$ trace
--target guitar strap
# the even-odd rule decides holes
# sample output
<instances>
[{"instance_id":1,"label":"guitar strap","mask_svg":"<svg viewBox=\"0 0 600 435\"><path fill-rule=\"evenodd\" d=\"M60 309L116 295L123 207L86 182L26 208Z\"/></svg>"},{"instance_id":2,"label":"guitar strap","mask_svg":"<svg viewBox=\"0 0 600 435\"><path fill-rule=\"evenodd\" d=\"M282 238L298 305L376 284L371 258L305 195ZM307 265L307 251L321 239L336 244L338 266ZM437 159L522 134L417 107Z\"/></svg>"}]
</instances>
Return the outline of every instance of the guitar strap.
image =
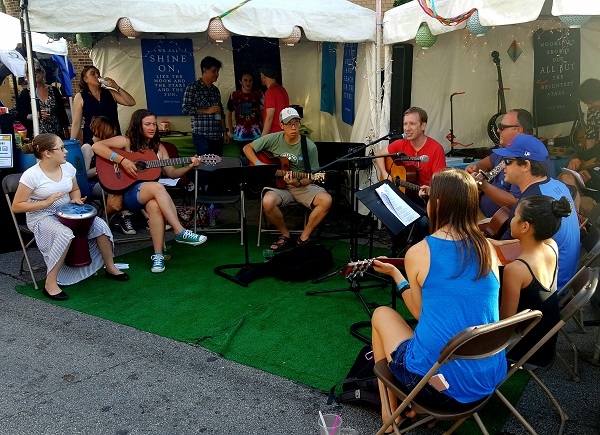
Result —
<instances>
[{"instance_id":1,"label":"guitar strap","mask_svg":"<svg viewBox=\"0 0 600 435\"><path fill-rule=\"evenodd\" d=\"M307 138L303 135L301 135L301 143L302 153L304 164L305 171L308 175L311 171L311 169L310 162L307 147Z\"/></svg>"}]
</instances>

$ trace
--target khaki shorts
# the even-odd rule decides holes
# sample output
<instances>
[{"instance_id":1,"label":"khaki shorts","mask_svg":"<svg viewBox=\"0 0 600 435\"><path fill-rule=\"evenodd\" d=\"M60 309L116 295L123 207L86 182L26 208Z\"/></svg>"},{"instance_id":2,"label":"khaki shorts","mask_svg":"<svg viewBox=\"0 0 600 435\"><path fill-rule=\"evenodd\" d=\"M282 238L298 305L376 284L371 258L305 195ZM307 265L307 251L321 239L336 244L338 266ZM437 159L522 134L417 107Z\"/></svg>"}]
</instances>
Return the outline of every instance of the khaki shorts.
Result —
<instances>
[{"instance_id":1,"label":"khaki shorts","mask_svg":"<svg viewBox=\"0 0 600 435\"><path fill-rule=\"evenodd\" d=\"M301 187L289 186L286 190L271 188L264 188L268 190L271 190L279 195L282 200L281 206L285 206L295 202L299 203L312 210L312 203L317 194L323 192L327 191L323 188L315 184L311 184Z\"/></svg>"}]
</instances>

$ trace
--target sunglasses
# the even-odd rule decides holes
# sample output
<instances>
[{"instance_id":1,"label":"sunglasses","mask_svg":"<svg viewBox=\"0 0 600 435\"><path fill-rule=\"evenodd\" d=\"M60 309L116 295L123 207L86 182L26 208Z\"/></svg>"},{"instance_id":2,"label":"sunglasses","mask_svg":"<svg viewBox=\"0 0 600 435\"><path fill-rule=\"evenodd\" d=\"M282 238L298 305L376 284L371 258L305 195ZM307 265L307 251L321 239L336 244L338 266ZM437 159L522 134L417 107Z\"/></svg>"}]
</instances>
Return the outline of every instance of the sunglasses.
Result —
<instances>
[{"instance_id":1,"label":"sunglasses","mask_svg":"<svg viewBox=\"0 0 600 435\"><path fill-rule=\"evenodd\" d=\"M515 161L517 160L515 159L505 158L502 160L505 166L509 166L510 165Z\"/></svg>"},{"instance_id":2,"label":"sunglasses","mask_svg":"<svg viewBox=\"0 0 600 435\"><path fill-rule=\"evenodd\" d=\"M499 124L497 128L498 128L498 130L502 131L509 128L515 128L522 127L519 125L509 125Z\"/></svg>"}]
</instances>

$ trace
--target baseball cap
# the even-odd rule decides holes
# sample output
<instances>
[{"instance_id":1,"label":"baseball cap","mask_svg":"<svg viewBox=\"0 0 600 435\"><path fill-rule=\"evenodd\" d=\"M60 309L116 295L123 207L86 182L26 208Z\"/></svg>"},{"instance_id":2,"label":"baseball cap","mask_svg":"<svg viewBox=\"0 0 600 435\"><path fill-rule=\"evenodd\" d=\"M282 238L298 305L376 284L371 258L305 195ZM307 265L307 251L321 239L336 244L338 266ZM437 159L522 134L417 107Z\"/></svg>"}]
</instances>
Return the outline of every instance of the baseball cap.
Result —
<instances>
[{"instance_id":1,"label":"baseball cap","mask_svg":"<svg viewBox=\"0 0 600 435\"><path fill-rule=\"evenodd\" d=\"M279 117L280 122L284 123L288 123L293 119L301 119L300 115L299 114L296 109L289 107L282 110Z\"/></svg>"},{"instance_id":2,"label":"baseball cap","mask_svg":"<svg viewBox=\"0 0 600 435\"><path fill-rule=\"evenodd\" d=\"M548 156L548 152L544 144L538 139L530 135L522 134L516 136L503 148L494 149L492 152L503 157L508 157L521 158L533 161L544 162Z\"/></svg>"}]
</instances>

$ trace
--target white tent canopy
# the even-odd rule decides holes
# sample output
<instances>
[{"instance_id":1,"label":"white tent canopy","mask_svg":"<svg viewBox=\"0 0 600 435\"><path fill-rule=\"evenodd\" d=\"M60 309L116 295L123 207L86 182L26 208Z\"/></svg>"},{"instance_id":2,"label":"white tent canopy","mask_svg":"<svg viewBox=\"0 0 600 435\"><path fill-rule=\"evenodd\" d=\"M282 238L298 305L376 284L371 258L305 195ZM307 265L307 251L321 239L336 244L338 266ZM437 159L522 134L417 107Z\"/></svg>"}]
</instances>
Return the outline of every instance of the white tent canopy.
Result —
<instances>
[{"instance_id":1,"label":"white tent canopy","mask_svg":"<svg viewBox=\"0 0 600 435\"><path fill-rule=\"evenodd\" d=\"M13 50L16 46L22 42L21 35L21 29L20 20L0 12L0 50ZM66 56L68 52L68 48L66 40L62 38L58 40L53 39L44 34L33 32L32 35L33 51L43 53L61 55Z\"/></svg>"},{"instance_id":2,"label":"white tent canopy","mask_svg":"<svg viewBox=\"0 0 600 435\"><path fill-rule=\"evenodd\" d=\"M285 4L277 0L251 0L223 17L221 22L233 34L257 37L284 38L291 35L294 26L301 26L304 39L294 47L282 46L281 53L284 86L289 90L291 103L305 106L304 122L314 133L315 140L347 141L363 141L377 132L374 124L378 111L376 94L377 88L374 84L375 66L376 12L344 0L304 0L300 2ZM230 40L221 45L214 43L204 34L211 20L240 5L240 0L169 0L124 1L120 0L69 0L69 15L56 13L55 0L29 0L26 12L32 30L50 32L112 32L121 17L127 17L136 31L144 32L138 38L170 37L175 38L193 38L197 77L200 59L206 55L213 55L224 63L217 85L225 101L235 85ZM341 78L343 45L338 45L338 55L336 81L336 114L320 113L321 64L320 45L317 41L347 43L360 42L357 63L355 99L355 121L352 127L341 121ZM104 38L89 55L104 74L113 78L136 98L138 108L145 104L144 84L140 77L142 69L139 38L135 40ZM169 118L172 129L189 130L189 117ZM127 124L132 108L119 107L120 123Z\"/></svg>"},{"instance_id":3,"label":"white tent canopy","mask_svg":"<svg viewBox=\"0 0 600 435\"><path fill-rule=\"evenodd\" d=\"M204 0L151 0L137 1L105 0L69 1L69 14L56 14L56 0L30 0L28 6L31 29L44 32L111 32L117 25L119 18L124 17L129 18L134 29L141 32L184 33L197 33L206 31L210 20L223 14L240 4L240 0L220 0L216 1ZM306 38L313 41L346 42L374 41L376 33L375 12L349 2L337 0L305 0L295 3L288 3L270 0L251 0L222 18L225 27L233 33L247 36L284 38L290 35L294 26L301 26Z\"/></svg>"},{"instance_id":4,"label":"white tent canopy","mask_svg":"<svg viewBox=\"0 0 600 435\"><path fill-rule=\"evenodd\" d=\"M445 17L453 17L466 12L474 8L478 10L480 23L485 26L494 26L509 25L530 22L536 20L545 9L551 5L552 16L567 15L600 15L600 1L550 0L438 0L435 3L437 15ZM432 33L436 35L453 31L465 27L465 22L457 26L446 26L425 13L416 0L391 9L384 14L384 20L383 40L384 44L391 44L406 41L413 39L422 23L427 23Z\"/></svg>"}]
</instances>

